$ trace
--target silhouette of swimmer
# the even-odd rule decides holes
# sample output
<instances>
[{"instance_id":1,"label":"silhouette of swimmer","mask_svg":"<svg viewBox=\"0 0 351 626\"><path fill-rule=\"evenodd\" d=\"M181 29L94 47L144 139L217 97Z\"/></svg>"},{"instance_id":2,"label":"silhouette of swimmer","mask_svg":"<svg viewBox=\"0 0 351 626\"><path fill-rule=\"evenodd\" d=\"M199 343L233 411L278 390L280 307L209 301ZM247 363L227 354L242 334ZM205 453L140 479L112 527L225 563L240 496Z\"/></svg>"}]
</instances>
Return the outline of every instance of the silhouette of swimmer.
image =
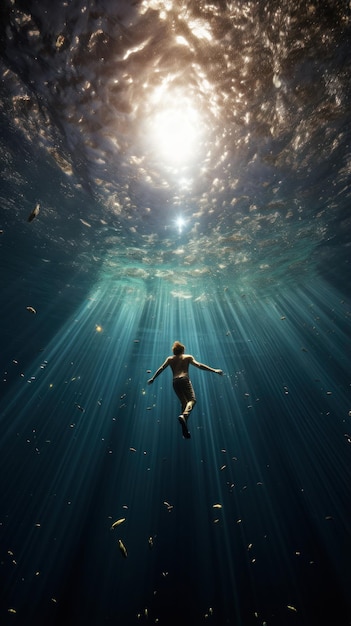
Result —
<instances>
[{"instance_id":1,"label":"silhouette of swimmer","mask_svg":"<svg viewBox=\"0 0 351 626\"><path fill-rule=\"evenodd\" d=\"M169 356L164 362L156 371L154 375L148 380L148 384L152 384L155 378L170 365L173 373L173 388L181 403L181 414L178 418L182 428L182 433L184 438L189 439L190 435L187 426L189 415L196 403L196 399L193 387L189 378L188 369L190 364L200 369L223 375L222 369L215 369L196 361L192 355L184 354L185 348L179 341L175 341L172 347L173 356Z\"/></svg>"}]
</instances>

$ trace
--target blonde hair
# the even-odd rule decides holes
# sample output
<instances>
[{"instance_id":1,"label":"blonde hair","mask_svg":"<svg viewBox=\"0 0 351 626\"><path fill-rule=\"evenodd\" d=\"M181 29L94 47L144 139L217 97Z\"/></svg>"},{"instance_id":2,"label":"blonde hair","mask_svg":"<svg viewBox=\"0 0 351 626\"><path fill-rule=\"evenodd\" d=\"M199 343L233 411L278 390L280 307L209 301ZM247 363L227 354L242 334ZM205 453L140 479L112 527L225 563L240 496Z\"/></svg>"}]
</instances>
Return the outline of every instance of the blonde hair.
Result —
<instances>
[{"instance_id":1,"label":"blonde hair","mask_svg":"<svg viewBox=\"0 0 351 626\"><path fill-rule=\"evenodd\" d=\"M181 343L179 341L175 341L172 347L173 354L176 355L183 354L185 349L185 346Z\"/></svg>"}]
</instances>

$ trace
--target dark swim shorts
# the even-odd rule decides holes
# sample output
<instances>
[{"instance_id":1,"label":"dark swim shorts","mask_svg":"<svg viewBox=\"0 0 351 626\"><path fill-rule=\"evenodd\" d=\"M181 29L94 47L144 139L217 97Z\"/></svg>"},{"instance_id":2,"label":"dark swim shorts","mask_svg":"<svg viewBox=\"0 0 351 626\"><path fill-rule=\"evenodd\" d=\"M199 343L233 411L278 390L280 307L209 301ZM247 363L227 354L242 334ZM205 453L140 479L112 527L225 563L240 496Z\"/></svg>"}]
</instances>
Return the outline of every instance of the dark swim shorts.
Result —
<instances>
[{"instance_id":1,"label":"dark swim shorts","mask_svg":"<svg viewBox=\"0 0 351 626\"><path fill-rule=\"evenodd\" d=\"M188 376L183 376L179 377L173 378L173 388L179 399L182 405L192 401L196 402L195 394L190 380Z\"/></svg>"}]
</instances>

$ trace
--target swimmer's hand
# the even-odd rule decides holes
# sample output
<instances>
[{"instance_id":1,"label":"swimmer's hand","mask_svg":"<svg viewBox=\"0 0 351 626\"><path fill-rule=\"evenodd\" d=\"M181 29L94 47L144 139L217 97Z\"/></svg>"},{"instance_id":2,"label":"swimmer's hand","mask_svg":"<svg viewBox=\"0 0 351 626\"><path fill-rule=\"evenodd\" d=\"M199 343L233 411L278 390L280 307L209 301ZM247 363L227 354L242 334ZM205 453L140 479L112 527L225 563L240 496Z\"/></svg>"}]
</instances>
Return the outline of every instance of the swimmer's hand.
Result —
<instances>
[{"instance_id":1,"label":"swimmer's hand","mask_svg":"<svg viewBox=\"0 0 351 626\"><path fill-rule=\"evenodd\" d=\"M149 385L153 383L154 381L154 379L152 378L148 380L147 383Z\"/></svg>"},{"instance_id":2,"label":"swimmer's hand","mask_svg":"<svg viewBox=\"0 0 351 626\"><path fill-rule=\"evenodd\" d=\"M223 375L223 371L220 369L216 369L215 372L216 373L220 375Z\"/></svg>"}]
</instances>

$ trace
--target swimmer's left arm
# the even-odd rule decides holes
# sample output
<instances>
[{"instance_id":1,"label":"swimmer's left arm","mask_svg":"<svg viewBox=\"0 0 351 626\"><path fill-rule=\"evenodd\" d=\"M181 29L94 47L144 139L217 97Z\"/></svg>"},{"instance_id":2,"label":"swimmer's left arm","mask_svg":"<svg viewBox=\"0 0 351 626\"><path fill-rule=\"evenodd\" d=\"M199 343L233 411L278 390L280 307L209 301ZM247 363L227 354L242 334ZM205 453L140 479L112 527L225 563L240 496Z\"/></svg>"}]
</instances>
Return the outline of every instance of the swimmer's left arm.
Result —
<instances>
[{"instance_id":1,"label":"swimmer's left arm","mask_svg":"<svg viewBox=\"0 0 351 626\"><path fill-rule=\"evenodd\" d=\"M152 384L155 378L160 375L162 371L170 364L171 358L172 357L168 357L162 365L158 368L153 376L147 381L149 383L147 384Z\"/></svg>"}]
</instances>

